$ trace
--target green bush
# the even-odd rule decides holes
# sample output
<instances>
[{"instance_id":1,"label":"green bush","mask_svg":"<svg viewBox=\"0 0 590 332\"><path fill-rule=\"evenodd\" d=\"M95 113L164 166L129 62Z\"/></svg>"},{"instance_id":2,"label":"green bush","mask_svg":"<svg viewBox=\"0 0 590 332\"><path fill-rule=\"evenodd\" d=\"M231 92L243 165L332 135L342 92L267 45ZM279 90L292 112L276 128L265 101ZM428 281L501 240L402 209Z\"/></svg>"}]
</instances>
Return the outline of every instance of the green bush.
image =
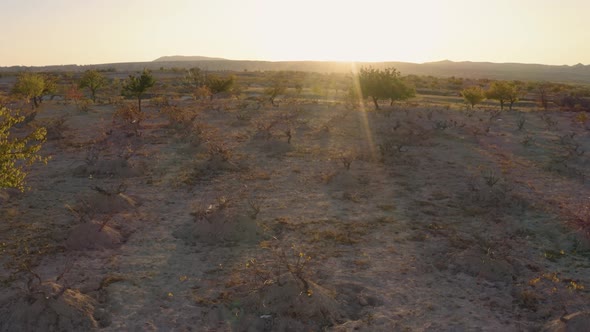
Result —
<instances>
[{"instance_id":1,"label":"green bush","mask_svg":"<svg viewBox=\"0 0 590 332\"><path fill-rule=\"evenodd\" d=\"M36 162L46 162L47 158L42 157L38 153L46 139L47 130L42 127L36 129L31 133L22 138L13 138L10 132L15 125L24 121L25 117L17 114L13 114L6 108L2 107L0 110L0 188L16 188L24 192L24 181L27 174L26 167Z\"/></svg>"}]
</instances>

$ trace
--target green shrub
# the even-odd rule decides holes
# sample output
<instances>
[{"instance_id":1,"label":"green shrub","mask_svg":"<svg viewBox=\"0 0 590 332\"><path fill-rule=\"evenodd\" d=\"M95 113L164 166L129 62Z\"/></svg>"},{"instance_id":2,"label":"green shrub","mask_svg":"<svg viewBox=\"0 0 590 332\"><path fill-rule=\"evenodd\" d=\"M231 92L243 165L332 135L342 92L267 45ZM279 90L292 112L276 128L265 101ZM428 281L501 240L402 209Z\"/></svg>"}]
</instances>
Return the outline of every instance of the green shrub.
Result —
<instances>
[{"instance_id":1,"label":"green shrub","mask_svg":"<svg viewBox=\"0 0 590 332\"><path fill-rule=\"evenodd\" d=\"M14 138L11 134L11 129L16 125L24 121L25 117L17 114L13 114L6 108L2 107L0 110L0 188L16 188L24 192L24 180L27 174L26 167L36 162L46 162L47 158L42 157L38 153L46 139L47 130L42 127L36 129L31 133L22 138Z\"/></svg>"}]
</instances>

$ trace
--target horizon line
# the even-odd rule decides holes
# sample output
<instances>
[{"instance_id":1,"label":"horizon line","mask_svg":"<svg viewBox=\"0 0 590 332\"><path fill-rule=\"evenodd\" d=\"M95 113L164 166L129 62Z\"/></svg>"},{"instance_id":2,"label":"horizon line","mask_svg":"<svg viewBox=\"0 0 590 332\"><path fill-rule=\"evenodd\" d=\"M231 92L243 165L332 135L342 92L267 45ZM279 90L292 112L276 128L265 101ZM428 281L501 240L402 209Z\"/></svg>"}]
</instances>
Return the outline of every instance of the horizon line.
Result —
<instances>
[{"instance_id":1,"label":"horizon line","mask_svg":"<svg viewBox=\"0 0 590 332\"><path fill-rule=\"evenodd\" d=\"M121 64L144 63L171 62L225 61L246 62L269 62L273 63L290 62L306 62L347 63L388 63L392 62L413 64L420 65L446 62L457 63L476 63L499 64L541 65L548 66L562 67L589 66L581 62L574 64L553 64L530 62L516 62L512 61L506 62L483 61L467 60L455 60L445 59L433 61L417 62L397 60L338 60L316 59L288 59L280 60L258 59L234 59L210 56L190 55L165 55L152 60L136 61L124 61L97 63L91 63L83 64L79 63L59 64L29 65L22 64L4 65L0 65L0 68L22 67L31 68L70 66L84 67L85 66L97 66ZM182 57L186 58L197 57L206 58L201 60L186 60L156 61L159 59L168 57Z\"/></svg>"}]
</instances>

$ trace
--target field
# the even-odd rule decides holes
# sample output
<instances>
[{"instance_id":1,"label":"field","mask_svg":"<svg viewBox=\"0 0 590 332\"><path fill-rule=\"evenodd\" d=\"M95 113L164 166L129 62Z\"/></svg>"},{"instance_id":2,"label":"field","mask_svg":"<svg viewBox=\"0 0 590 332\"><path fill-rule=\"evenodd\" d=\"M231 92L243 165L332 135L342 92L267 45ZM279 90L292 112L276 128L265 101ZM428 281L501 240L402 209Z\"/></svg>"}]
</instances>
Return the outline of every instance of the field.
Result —
<instances>
[{"instance_id":1,"label":"field","mask_svg":"<svg viewBox=\"0 0 590 332\"><path fill-rule=\"evenodd\" d=\"M539 111L532 103L502 113L493 103L471 110L452 98L424 96L375 111L369 103L360 107L346 102L341 91L330 98L318 98L307 88L302 96L280 97L275 106L255 98L216 97L207 101L179 95L150 98L144 102L144 117L138 124L125 121L127 101L90 105L85 110L60 100L44 101L36 120L16 130L17 135L41 124L49 129L42 154L51 157L47 165L34 164L27 179L27 192L0 191L0 264L0 331L100 329L106 331L308 331L529 331L590 326L590 187L586 179L590 174L590 119L582 112Z\"/></svg>"}]
</instances>

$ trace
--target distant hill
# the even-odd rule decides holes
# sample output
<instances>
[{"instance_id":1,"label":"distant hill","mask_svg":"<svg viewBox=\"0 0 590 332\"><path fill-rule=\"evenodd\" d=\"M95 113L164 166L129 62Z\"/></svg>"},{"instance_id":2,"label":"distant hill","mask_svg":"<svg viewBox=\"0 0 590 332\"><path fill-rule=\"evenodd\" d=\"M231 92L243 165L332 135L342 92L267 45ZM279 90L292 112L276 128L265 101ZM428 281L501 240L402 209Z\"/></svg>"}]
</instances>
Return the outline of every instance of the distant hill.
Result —
<instances>
[{"instance_id":1,"label":"distant hill","mask_svg":"<svg viewBox=\"0 0 590 332\"><path fill-rule=\"evenodd\" d=\"M164 62L185 61L200 61L219 60L228 60L223 58L219 58L200 56L187 56L175 55L173 56L163 56L157 59L153 60L153 62Z\"/></svg>"},{"instance_id":2,"label":"distant hill","mask_svg":"<svg viewBox=\"0 0 590 332\"><path fill-rule=\"evenodd\" d=\"M443 61L437 62L426 63L410 69L423 75L444 76L451 76L475 78L505 79L520 80L542 80L564 82L590 83L590 65L586 65L579 64L572 66L563 65L561 66L536 64L506 63L476 62L462 62Z\"/></svg>"},{"instance_id":3,"label":"distant hill","mask_svg":"<svg viewBox=\"0 0 590 332\"><path fill-rule=\"evenodd\" d=\"M75 65L35 67L0 67L0 72L5 72L25 70L40 71L82 71L93 68L120 72L139 71L145 68L153 70L176 68L186 68L199 67L205 70L218 71L297 71L331 73L350 73L354 67L359 68L363 66L372 66L377 68L396 67L404 75L429 75L441 77L486 78L503 80L546 81L590 84L590 65L579 64L572 66L563 66L532 64L508 63L473 62L455 62L447 60L420 64L405 62L359 62L355 63L345 62L311 61L257 61L235 60L197 56L164 56L150 62L115 63L79 66Z\"/></svg>"}]
</instances>

